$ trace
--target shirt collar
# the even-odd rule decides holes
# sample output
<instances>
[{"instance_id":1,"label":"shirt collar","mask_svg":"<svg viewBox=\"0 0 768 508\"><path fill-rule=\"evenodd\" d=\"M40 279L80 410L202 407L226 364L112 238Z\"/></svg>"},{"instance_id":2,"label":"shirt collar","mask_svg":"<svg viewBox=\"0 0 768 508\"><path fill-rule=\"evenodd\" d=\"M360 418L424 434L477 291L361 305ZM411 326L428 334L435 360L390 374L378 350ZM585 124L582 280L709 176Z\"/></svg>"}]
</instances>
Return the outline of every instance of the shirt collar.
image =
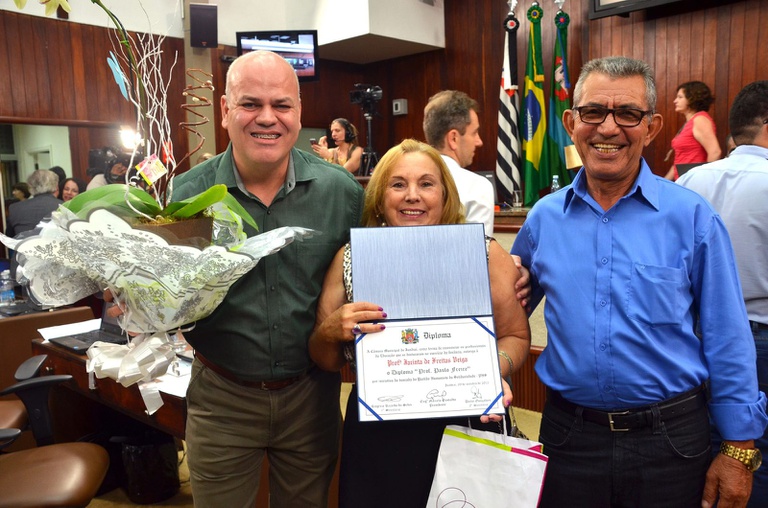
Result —
<instances>
[{"instance_id":1,"label":"shirt collar","mask_svg":"<svg viewBox=\"0 0 768 508\"><path fill-rule=\"evenodd\" d=\"M636 179L631 188L622 199L629 197L643 200L657 210L659 209L659 180L650 169L643 157L640 161L640 170ZM563 211L565 212L572 202L574 195L585 201L594 203L594 199L588 195L585 171L583 166L574 179L571 185L566 192Z\"/></svg>"},{"instance_id":2,"label":"shirt collar","mask_svg":"<svg viewBox=\"0 0 768 508\"><path fill-rule=\"evenodd\" d=\"M255 197L246 189L235 163L233 155L230 146L228 157L229 155L233 172L223 175L225 181L217 183L224 183L230 186L237 186L237 188L247 196ZM293 150L290 150L288 168L283 188L286 194L290 193L296 186L297 178L294 163L294 157Z\"/></svg>"},{"instance_id":3,"label":"shirt collar","mask_svg":"<svg viewBox=\"0 0 768 508\"><path fill-rule=\"evenodd\" d=\"M735 148L730 154L747 155L752 155L767 159L768 159L768 148L756 145L740 145Z\"/></svg>"}]
</instances>

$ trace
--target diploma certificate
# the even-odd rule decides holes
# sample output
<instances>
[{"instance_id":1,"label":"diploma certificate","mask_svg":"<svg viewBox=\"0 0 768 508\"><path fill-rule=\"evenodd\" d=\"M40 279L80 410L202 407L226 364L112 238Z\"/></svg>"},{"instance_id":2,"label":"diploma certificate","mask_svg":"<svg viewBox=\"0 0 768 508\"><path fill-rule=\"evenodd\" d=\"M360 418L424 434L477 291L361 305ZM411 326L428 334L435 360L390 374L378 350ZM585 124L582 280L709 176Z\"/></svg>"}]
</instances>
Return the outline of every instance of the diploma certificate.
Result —
<instances>
[{"instance_id":1,"label":"diploma certificate","mask_svg":"<svg viewBox=\"0 0 768 508\"><path fill-rule=\"evenodd\" d=\"M360 421L389 420L462 416L477 416L482 414L503 413L502 390L492 316L395 321L387 321L386 330L373 334L362 334L356 338L357 378Z\"/></svg>"}]
</instances>

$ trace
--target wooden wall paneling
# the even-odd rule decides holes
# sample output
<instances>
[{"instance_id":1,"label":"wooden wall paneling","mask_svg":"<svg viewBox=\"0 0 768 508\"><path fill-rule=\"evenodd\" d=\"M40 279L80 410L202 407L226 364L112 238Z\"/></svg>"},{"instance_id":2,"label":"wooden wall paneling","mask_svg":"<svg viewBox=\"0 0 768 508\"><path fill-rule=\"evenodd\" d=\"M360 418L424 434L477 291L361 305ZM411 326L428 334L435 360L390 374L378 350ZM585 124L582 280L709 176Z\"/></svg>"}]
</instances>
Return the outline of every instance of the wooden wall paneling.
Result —
<instances>
[{"instance_id":1,"label":"wooden wall paneling","mask_svg":"<svg viewBox=\"0 0 768 508\"><path fill-rule=\"evenodd\" d=\"M95 68L98 55L94 38L94 27L87 25L81 25L79 41L83 56L83 66L80 70L83 74L83 82L85 118L92 119L101 119L99 108L99 97L100 89L103 90L104 84L97 81L97 73Z\"/></svg>"},{"instance_id":2,"label":"wooden wall paneling","mask_svg":"<svg viewBox=\"0 0 768 508\"><path fill-rule=\"evenodd\" d=\"M114 80L113 74L107 62L108 51L112 48L113 37L118 35L109 30L105 30L93 27L90 34L93 39L94 58L87 64L89 68L88 73L97 84L96 93L91 99L89 106L90 117L105 121L109 118L119 121L115 116L121 109L123 99L119 91L119 87ZM121 61L121 65L127 74L127 79L132 79L128 64ZM120 59L119 53L115 52L116 57ZM130 120L134 120L136 115L132 115ZM133 121L129 126L134 127Z\"/></svg>"},{"instance_id":3,"label":"wooden wall paneling","mask_svg":"<svg viewBox=\"0 0 768 508\"><path fill-rule=\"evenodd\" d=\"M708 10L697 11L694 19L703 19L703 29L700 31L693 31L693 48L700 46L702 55L702 80L709 84L715 83L720 70L720 63L718 60L718 48L719 44L717 27L719 15L716 9L706 9ZM729 44L727 47L733 49Z\"/></svg>"},{"instance_id":4,"label":"wooden wall paneling","mask_svg":"<svg viewBox=\"0 0 768 508\"><path fill-rule=\"evenodd\" d=\"M222 116L220 101L221 96L225 94L226 74L229 64L221 61L221 57L226 56L236 56L236 48L219 44L218 47L210 51L211 63L212 83L214 87L213 98L213 113L211 119L215 125L215 140L216 152L220 153L226 150L229 141L227 131L221 126Z\"/></svg>"},{"instance_id":5,"label":"wooden wall paneling","mask_svg":"<svg viewBox=\"0 0 768 508\"><path fill-rule=\"evenodd\" d=\"M86 61L90 62L91 60L86 60L86 54L84 46L83 33L84 25L74 23L69 25L70 38L71 44L71 65L68 71L72 73L73 86L71 99L74 103L75 118L82 119L90 118L87 105L87 98Z\"/></svg>"},{"instance_id":6,"label":"wooden wall paneling","mask_svg":"<svg viewBox=\"0 0 768 508\"><path fill-rule=\"evenodd\" d=\"M25 40L28 47L32 52L32 59L29 61L37 63L32 66L34 81L30 83L36 89L38 94L36 102L40 116L52 116L52 101L51 86L58 86L55 77L49 71L48 63L52 55L48 54L49 49L56 49L50 46L50 32L46 33L43 32L43 25L38 23L31 23L29 35Z\"/></svg>"},{"instance_id":7,"label":"wooden wall paneling","mask_svg":"<svg viewBox=\"0 0 768 508\"><path fill-rule=\"evenodd\" d=\"M21 38L21 48L23 52L23 66L16 71L24 76L25 99L27 110L32 111L35 117L39 117L43 115L40 106L40 95L37 82L37 68L43 60L36 54L35 47L37 43L32 35L33 27L32 19L28 16L24 16L19 19L19 34Z\"/></svg>"},{"instance_id":8,"label":"wooden wall paneling","mask_svg":"<svg viewBox=\"0 0 768 508\"><path fill-rule=\"evenodd\" d=\"M686 31L689 60L689 68L692 76L702 76L704 83L709 78L705 73L704 60L706 44L699 43L696 39L703 34L705 17L698 12L690 16L690 22L686 27Z\"/></svg>"},{"instance_id":9,"label":"wooden wall paneling","mask_svg":"<svg viewBox=\"0 0 768 508\"><path fill-rule=\"evenodd\" d=\"M6 42L5 44L0 44L0 95L3 99L0 102L0 115L4 115L13 116L13 95L12 84L14 76L11 70L9 54L11 45ZM10 17L5 15L5 11L0 11L0 33L4 34L8 34L9 29ZM7 35L3 38L7 40Z\"/></svg>"},{"instance_id":10,"label":"wooden wall paneling","mask_svg":"<svg viewBox=\"0 0 768 508\"><path fill-rule=\"evenodd\" d=\"M728 60L724 62L729 79L729 86L726 97L722 97L726 109L732 103L732 99L738 92L741 87L740 84L750 82L744 78L745 67L744 62L744 50L738 53L730 56ZM746 9L746 3L731 6L730 17L730 22L728 26L729 32L729 46L740 47L745 49L749 46L752 46L753 41L745 38L746 19L745 21ZM719 95L723 95L721 91Z\"/></svg>"},{"instance_id":11,"label":"wooden wall paneling","mask_svg":"<svg viewBox=\"0 0 768 508\"><path fill-rule=\"evenodd\" d=\"M20 116L28 110L27 103L24 68L25 64L21 41L23 40L20 33L19 24L21 16L6 14L5 35L5 40L8 50L8 70L7 75L11 83L11 102L8 106L10 116Z\"/></svg>"},{"instance_id":12,"label":"wooden wall paneling","mask_svg":"<svg viewBox=\"0 0 768 508\"><path fill-rule=\"evenodd\" d=\"M765 56L764 51L768 46L768 11L763 0L759 0L754 2L761 11L754 16L756 19L759 15L760 20L757 26L759 27L758 33L758 37L755 41L755 46L764 60ZM755 76L755 80L763 80L768 79L768 67L760 57L758 57L755 62L755 68L757 71L757 75Z\"/></svg>"},{"instance_id":13,"label":"wooden wall paneling","mask_svg":"<svg viewBox=\"0 0 768 508\"><path fill-rule=\"evenodd\" d=\"M61 118L75 118L74 97L76 93L73 76L72 65L64 65L65 62L71 61L71 42L65 22L56 22L53 30L48 35L47 51L49 56L46 60L48 74L51 78L50 88L51 96L51 116Z\"/></svg>"},{"instance_id":14,"label":"wooden wall paneling","mask_svg":"<svg viewBox=\"0 0 768 508\"><path fill-rule=\"evenodd\" d=\"M745 10L742 43L743 50L740 56L741 63L743 71L742 80L745 84L750 83L756 80L756 70L758 63L758 46L760 26L760 11L756 1L751 1L746 3ZM733 100L729 100L730 105Z\"/></svg>"},{"instance_id":15,"label":"wooden wall paneling","mask_svg":"<svg viewBox=\"0 0 768 508\"><path fill-rule=\"evenodd\" d=\"M72 176L81 179L87 183L92 178L87 175L88 161L88 157L87 142L82 139L83 129L79 129L74 127L68 127L72 169Z\"/></svg>"},{"instance_id":16,"label":"wooden wall paneling","mask_svg":"<svg viewBox=\"0 0 768 508\"><path fill-rule=\"evenodd\" d=\"M738 44L741 39L741 34L737 34L732 31L731 19L732 5L721 5L717 10L716 20L712 24L713 34L716 38L714 48L713 71L719 71L714 73L714 83L713 92L715 96L714 112L711 108L709 113L713 116L717 129L717 133L722 147L724 139L728 131L727 115L730 104L729 96L732 85L741 89L741 67L740 62L731 67L731 61L738 61L737 53L731 50L733 43ZM731 76L731 72L735 72L737 76ZM731 85L732 81L737 84ZM725 20L721 16L726 16ZM708 83L712 88L712 83Z\"/></svg>"}]
</instances>

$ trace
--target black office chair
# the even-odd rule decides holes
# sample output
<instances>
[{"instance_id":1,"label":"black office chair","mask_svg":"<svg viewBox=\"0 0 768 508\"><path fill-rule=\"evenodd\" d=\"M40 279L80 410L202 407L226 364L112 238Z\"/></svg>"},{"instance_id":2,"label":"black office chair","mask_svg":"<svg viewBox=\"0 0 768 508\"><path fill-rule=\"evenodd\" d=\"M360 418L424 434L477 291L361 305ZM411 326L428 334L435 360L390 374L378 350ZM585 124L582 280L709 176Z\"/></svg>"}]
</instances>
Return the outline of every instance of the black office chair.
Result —
<instances>
[{"instance_id":1,"label":"black office chair","mask_svg":"<svg viewBox=\"0 0 768 508\"><path fill-rule=\"evenodd\" d=\"M45 354L27 360L17 370L15 378L22 380L0 392L0 396L15 394L21 401L26 410L26 418L38 445L32 449L0 454L0 508L40 507L83 507L90 503L97 492L108 470L109 458L105 449L93 443L69 443L53 444L53 432L48 402L51 387L71 379L69 375L36 377L46 358ZM20 428L0 428L0 451L11 443L22 433ZM6 419L24 420L24 416L12 415ZM7 406L9 411L15 411L19 404L15 407ZM1 414L0 421L7 421ZM7 409L4 403L0 411Z\"/></svg>"},{"instance_id":2,"label":"black office chair","mask_svg":"<svg viewBox=\"0 0 768 508\"><path fill-rule=\"evenodd\" d=\"M29 422L26 408L23 402L17 398L17 399L0 400L0 429L7 429L11 428L24 430L29 427ZM45 355L42 355L30 358L24 362L18 367L14 375L15 380L20 382L37 376L45 360Z\"/></svg>"}]
</instances>

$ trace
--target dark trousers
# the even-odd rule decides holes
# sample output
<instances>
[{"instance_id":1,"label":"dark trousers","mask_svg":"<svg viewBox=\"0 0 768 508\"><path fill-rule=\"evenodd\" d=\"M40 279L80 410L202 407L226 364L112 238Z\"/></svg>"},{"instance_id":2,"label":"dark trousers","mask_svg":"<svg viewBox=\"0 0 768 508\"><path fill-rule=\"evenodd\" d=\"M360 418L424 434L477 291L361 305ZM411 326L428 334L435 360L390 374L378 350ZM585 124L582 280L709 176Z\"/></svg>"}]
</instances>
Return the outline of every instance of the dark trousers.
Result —
<instances>
[{"instance_id":1,"label":"dark trousers","mask_svg":"<svg viewBox=\"0 0 768 508\"><path fill-rule=\"evenodd\" d=\"M579 416L562 411L548 402L543 411L539 438L549 459L540 507L545 508L593 508L666 507L673 508L700 507L706 472L710 463L710 432L706 406L668 421L661 421L657 415L652 426L625 432L612 432L608 427L585 421Z\"/></svg>"}]
</instances>

